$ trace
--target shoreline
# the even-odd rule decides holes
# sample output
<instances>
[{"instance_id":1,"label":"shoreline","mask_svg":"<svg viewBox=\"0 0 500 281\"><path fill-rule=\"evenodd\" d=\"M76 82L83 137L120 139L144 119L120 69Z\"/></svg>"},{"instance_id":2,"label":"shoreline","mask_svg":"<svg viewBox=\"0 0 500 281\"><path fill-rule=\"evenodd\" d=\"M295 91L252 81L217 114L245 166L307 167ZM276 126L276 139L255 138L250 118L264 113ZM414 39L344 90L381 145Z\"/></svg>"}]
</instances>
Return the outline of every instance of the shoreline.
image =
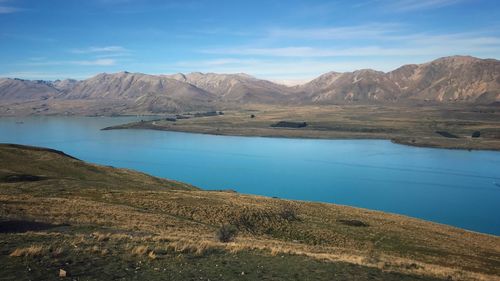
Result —
<instances>
[{"instance_id":1,"label":"shoreline","mask_svg":"<svg viewBox=\"0 0 500 281\"><path fill-rule=\"evenodd\" d=\"M26 270L26 264L47 276L61 269L61 263L66 270L75 276L80 272L92 272L96 277L108 276L91 270L100 269L128 272L119 266L126 262L138 267L144 280L154 280L159 268L168 267L166 272L188 272L179 280L192 279L192 272L198 272L201 261L204 273L221 264L220 270L232 265L235 259L242 260L227 271L234 272L230 280L241 278L240 272L252 272L266 258L266 267L273 272L288 271L303 264L314 265L312 274L322 268L348 268L351 276L358 276L371 269L366 280L496 280L499 273L496 258L500 251L498 244L500 236L386 211L355 207L334 203L282 199L241 193L198 190L192 185L155 177L136 171L79 161L48 149L23 146L0 145L0 155L7 160L0 182L0 195L6 203L4 208L9 217L1 222L11 230L0 235L10 243L3 246L1 260L6 265L6 271L13 275ZM217 235L228 221L236 231L229 244ZM37 176L42 174L47 178L29 182L10 176L21 174ZM34 228L22 234L13 233L18 224ZM137 278L137 269L128 271L131 279ZM186 259L197 261L193 267L186 267ZM258 261L242 269L241 266L253 260ZM221 272L215 270L212 279L217 279ZM29 249L36 249L38 254L30 254ZM397 274L395 278L387 279L388 274ZM45 229L37 230L42 222Z\"/></svg>"},{"instance_id":2,"label":"shoreline","mask_svg":"<svg viewBox=\"0 0 500 281\"><path fill-rule=\"evenodd\" d=\"M128 129L147 130L201 134L217 136L253 137L276 138L319 140L384 140L396 144L419 148L447 149L454 150L485 151L500 152L500 147L469 147L457 145L448 145L441 143L433 143L425 142L425 139L418 139L407 136L390 137L386 137L379 135L367 135L351 134L344 132L336 136L317 135L309 136L302 134L289 135L281 133L263 134L254 134L246 132L242 132L213 131L213 128L204 127L205 130L198 130L193 128L177 127L173 126L167 127L153 125L149 123L156 120L151 120L143 123L142 125L140 122L129 123L102 128L103 131L110 130L124 130ZM308 133L307 131L299 129L269 129L272 130L285 130L289 133L290 131ZM315 132L320 133L325 131L314 130Z\"/></svg>"}]
</instances>

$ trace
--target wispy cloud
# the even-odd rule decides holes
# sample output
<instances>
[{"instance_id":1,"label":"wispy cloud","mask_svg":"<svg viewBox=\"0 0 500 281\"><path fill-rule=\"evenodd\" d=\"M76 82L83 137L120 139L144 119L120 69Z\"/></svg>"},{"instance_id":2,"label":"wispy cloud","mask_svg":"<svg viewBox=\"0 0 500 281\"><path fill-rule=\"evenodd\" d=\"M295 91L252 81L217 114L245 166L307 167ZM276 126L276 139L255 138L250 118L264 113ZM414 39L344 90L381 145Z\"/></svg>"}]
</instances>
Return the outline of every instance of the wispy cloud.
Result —
<instances>
[{"instance_id":1,"label":"wispy cloud","mask_svg":"<svg viewBox=\"0 0 500 281\"><path fill-rule=\"evenodd\" d=\"M72 74L57 72L45 72L22 71L18 72L12 72L0 73L0 77L18 78L22 79L39 80L53 80L69 78L76 79L83 79L89 77L93 75L93 73L70 73Z\"/></svg>"},{"instance_id":2,"label":"wispy cloud","mask_svg":"<svg viewBox=\"0 0 500 281\"><path fill-rule=\"evenodd\" d=\"M287 46L251 46L253 45L202 49L198 51L206 54L248 56L253 57L300 57L304 58L315 57L335 57L368 56L378 57L385 56L437 56L457 54L484 55L491 55L498 56L500 52L500 36L481 31L447 34L409 33L402 29L396 32L397 28L389 28L386 32L385 27L394 27L394 25L374 25L309 29L274 29L270 34L279 38L285 37L293 39L298 38L299 43L311 43L307 45L296 45L292 43ZM353 46L344 46L342 39L359 40L359 43Z\"/></svg>"},{"instance_id":3,"label":"wispy cloud","mask_svg":"<svg viewBox=\"0 0 500 281\"><path fill-rule=\"evenodd\" d=\"M103 53L124 53L129 52L129 50L121 46L105 46L101 47L92 47L75 49L69 50L73 53L78 54L82 54Z\"/></svg>"},{"instance_id":4,"label":"wispy cloud","mask_svg":"<svg viewBox=\"0 0 500 281\"><path fill-rule=\"evenodd\" d=\"M357 69L370 68L385 71L391 70L402 65L402 60L372 59L363 59L359 60L355 59L347 61L338 61L327 59L320 59L311 58L307 59L292 59L278 60L274 59L250 60L241 60L241 62L236 64L232 63L228 60L228 64L212 64L214 60L182 61L174 65L176 71L187 72L197 71L221 73L247 73L260 78L275 80L285 81L289 84L297 83L312 79L322 74L333 70L338 71L352 71ZM228 59L219 59L222 61Z\"/></svg>"},{"instance_id":5,"label":"wispy cloud","mask_svg":"<svg viewBox=\"0 0 500 281\"><path fill-rule=\"evenodd\" d=\"M392 11L398 11L403 12L421 10L435 9L456 4L464 0L400 0L398 1L388 1L390 2L384 6Z\"/></svg>"},{"instance_id":6,"label":"wispy cloud","mask_svg":"<svg viewBox=\"0 0 500 281\"><path fill-rule=\"evenodd\" d=\"M11 1L9 0L0 0L0 14L9 14L19 12L23 10L23 9L6 4Z\"/></svg>"},{"instance_id":7,"label":"wispy cloud","mask_svg":"<svg viewBox=\"0 0 500 281\"><path fill-rule=\"evenodd\" d=\"M111 66L116 64L116 61L112 59L98 59L96 60L90 60L74 61L70 61L69 63L78 65L87 66Z\"/></svg>"},{"instance_id":8,"label":"wispy cloud","mask_svg":"<svg viewBox=\"0 0 500 281\"><path fill-rule=\"evenodd\" d=\"M290 39L323 40L328 39L354 39L358 38L369 39L390 35L401 30L400 25L395 23L374 23L372 24L368 24L351 26L333 27L311 28L272 28L268 30L268 36L274 39L281 39L285 38Z\"/></svg>"},{"instance_id":9,"label":"wispy cloud","mask_svg":"<svg viewBox=\"0 0 500 281\"><path fill-rule=\"evenodd\" d=\"M176 65L182 67L193 67L195 63L196 64L203 67L215 67L220 66L235 65L248 64L255 63L259 62L259 60L253 59L249 59L227 58L218 58L216 59L202 60L194 62L192 61L185 61L177 62Z\"/></svg>"},{"instance_id":10,"label":"wispy cloud","mask_svg":"<svg viewBox=\"0 0 500 281\"><path fill-rule=\"evenodd\" d=\"M0 14L8 14L15 13L21 11L21 9L13 7L7 6L0 6Z\"/></svg>"},{"instance_id":11,"label":"wispy cloud","mask_svg":"<svg viewBox=\"0 0 500 281\"><path fill-rule=\"evenodd\" d=\"M500 56L500 36L486 31L481 31L446 34L410 33L403 28L398 32L379 32L370 40L361 40L355 45L343 44L342 36L351 36L350 41L364 38L363 28L355 27L344 27L337 33L331 33L336 28L325 28L309 33L304 30L282 33L278 36L306 38L310 40L279 40L268 42L245 45L224 46L198 50L206 55L223 57L197 61L184 61L177 64L178 67L187 70L196 70L231 73L238 72L245 72L260 77L277 80L284 79L307 79L329 71L351 71L362 68L371 68L383 71L389 71L408 63L420 63L444 56L455 55L471 55L485 58L490 57L496 58ZM346 30L357 31L352 34L347 34Z\"/></svg>"},{"instance_id":12,"label":"wispy cloud","mask_svg":"<svg viewBox=\"0 0 500 281\"><path fill-rule=\"evenodd\" d=\"M48 60L44 58L42 59L36 60L30 59L30 62L25 63L20 65L37 66L47 66L66 65L70 65L91 66L111 66L117 64L116 60L112 59L106 59L84 60Z\"/></svg>"}]
</instances>

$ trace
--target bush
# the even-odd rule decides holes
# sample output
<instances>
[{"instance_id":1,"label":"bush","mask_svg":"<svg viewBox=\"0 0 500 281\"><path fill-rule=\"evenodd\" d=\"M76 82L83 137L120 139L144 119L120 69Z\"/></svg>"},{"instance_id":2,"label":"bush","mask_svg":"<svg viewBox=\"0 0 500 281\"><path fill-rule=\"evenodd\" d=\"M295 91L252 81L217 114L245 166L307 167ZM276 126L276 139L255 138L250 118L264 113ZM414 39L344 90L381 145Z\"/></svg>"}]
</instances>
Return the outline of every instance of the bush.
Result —
<instances>
[{"instance_id":1,"label":"bush","mask_svg":"<svg viewBox=\"0 0 500 281\"><path fill-rule=\"evenodd\" d=\"M226 224L222 226L221 227L218 231L217 230L216 237L220 242L224 242L225 243L230 242L234 240L237 234L237 229L234 225L228 224Z\"/></svg>"},{"instance_id":2,"label":"bush","mask_svg":"<svg viewBox=\"0 0 500 281\"><path fill-rule=\"evenodd\" d=\"M291 221L295 221L299 220L296 210L292 207L290 206L286 206L281 210L280 215L284 220Z\"/></svg>"},{"instance_id":3,"label":"bush","mask_svg":"<svg viewBox=\"0 0 500 281\"><path fill-rule=\"evenodd\" d=\"M472 134L472 138L479 138L481 135L480 131L474 131Z\"/></svg>"}]
</instances>

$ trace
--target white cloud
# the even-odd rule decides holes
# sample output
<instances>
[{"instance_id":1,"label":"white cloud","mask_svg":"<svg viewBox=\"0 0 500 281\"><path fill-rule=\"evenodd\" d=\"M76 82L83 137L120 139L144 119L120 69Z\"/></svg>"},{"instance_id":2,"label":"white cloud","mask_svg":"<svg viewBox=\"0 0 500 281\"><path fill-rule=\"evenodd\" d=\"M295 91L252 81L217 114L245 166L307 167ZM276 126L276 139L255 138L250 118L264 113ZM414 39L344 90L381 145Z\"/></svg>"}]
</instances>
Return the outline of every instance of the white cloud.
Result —
<instances>
[{"instance_id":1,"label":"white cloud","mask_svg":"<svg viewBox=\"0 0 500 281\"><path fill-rule=\"evenodd\" d=\"M268 37L275 39L280 39L284 38L291 39L321 40L330 39L367 39L378 38L383 36L387 36L392 33L400 31L400 25L393 23L375 23L370 24L351 26L334 27L314 28L273 28L268 31Z\"/></svg>"},{"instance_id":2,"label":"white cloud","mask_svg":"<svg viewBox=\"0 0 500 281\"><path fill-rule=\"evenodd\" d=\"M121 46L106 46L102 47L92 47L77 49L72 49L71 52L73 53L80 54L99 53L124 53L130 51L125 48Z\"/></svg>"},{"instance_id":3,"label":"white cloud","mask_svg":"<svg viewBox=\"0 0 500 281\"><path fill-rule=\"evenodd\" d=\"M42 59L36 60L30 59L30 62L25 63L20 65L35 66L46 66L67 65L71 65L92 66L111 66L116 64L116 60L112 59L106 59L84 60L61 60L57 61L51 60L47 60L44 58Z\"/></svg>"},{"instance_id":4,"label":"white cloud","mask_svg":"<svg viewBox=\"0 0 500 281\"><path fill-rule=\"evenodd\" d=\"M53 80L70 78L73 79L84 79L93 75L92 73L70 73L72 74L64 73L43 72L21 71L19 72L14 72L0 73L0 77L4 77L24 79L37 80Z\"/></svg>"},{"instance_id":5,"label":"white cloud","mask_svg":"<svg viewBox=\"0 0 500 281\"><path fill-rule=\"evenodd\" d=\"M275 83L287 86L295 86L304 84L311 81L313 79L273 79L269 81L271 81Z\"/></svg>"},{"instance_id":6,"label":"white cloud","mask_svg":"<svg viewBox=\"0 0 500 281\"><path fill-rule=\"evenodd\" d=\"M0 6L0 14L8 14L15 13L21 11L21 9L13 7L5 6Z\"/></svg>"},{"instance_id":7,"label":"white cloud","mask_svg":"<svg viewBox=\"0 0 500 281\"><path fill-rule=\"evenodd\" d=\"M366 68L370 68L382 71L390 71L402 65L410 63L421 63L445 56L456 55L471 55L484 58L500 58L500 37L479 31L472 33L438 34L398 34L382 35L376 40L371 40L352 46L345 47L335 41L319 40L320 44L301 45L281 46L237 46L207 49L200 52L212 55L219 55L225 57L206 60L181 62L176 65L184 71L198 71L231 73L244 72L258 77L275 80L308 80L328 71L351 71ZM300 40L296 42L305 42Z\"/></svg>"},{"instance_id":8,"label":"white cloud","mask_svg":"<svg viewBox=\"0 0 500 281\"><path fill-rule=\"evenodd\" d=\"M390 10L403 12L419 10L434 9L440 8L458 3L464 0L400 0L398 1L390 1L390 4L386 4L386 8L390 9Z\"/></svg>"},{"instance_id":9,"label":"white cloud","mask_svg":"<svg viewBox=\"0 0 500 281\"><path fill-rule=\"evenodd\" d=\"M406 63L403 58L397 59L354 59L347 61L337 61L329 59L299 59L292 58L283 60L270 59L254 60L256 59L242 60L237 64L230 63L217 65L210 63L214 60L182 61L174 65L176 72L184 72L184 73L196 71L222 73L246 73L260 78L278 81L282 83L295 84L313 79L322 74L331 71L337 71L341 72L367 68L371 68L383 71L390 71Z\"/></svg>"},{"instance_id":10,"label":"white cloud","mask_svg":"<svg viewBox=\"0 0 500 281\"><path fill-rule=\"evenodd\" d=\"M491 56L496 57L500 56L500 37L468 33L458 33L456 34L435 35L425 34L403 35L391 35L386 38L382 37L377 40L369 41L366 46L348 47L336 47L336 42L331 42L332 47L300 46L268 47L235 46L230 48L217 48L201 50L202 53L224 55L229 55L244 56L252 58L257 57L293 57L304 58L327 57L363 57L367 56L378 57L419 56L444 56L458 54L466 54L480 56Z\"/></svg>"},{"instance_id":11,"label":"white cloud","mask_svg":"<svg viewBox=\"0 0 500 281\"><path fill-rule=\"evenodd\" d=\"M218 59L213 59L197 61L194 63L201 67L215 67L219 66L236 65L255 63L259 62L258 60L252 59L247 59L227 58L216 58ZM176 63L177 66L184 67L193 67L196 65L193 65L193 61L181 61Z\"/></svg>"},{"instance_id":12,"label":"white cloud","mask_svg":"<svg viewBox=\"0 0 500 281\"><path fill-rule=\"evenodd\" d=\"M99 59L95 60L88 60L76 61L72 61L69 63L85 66L108 66L115 65L116 61L112 59Z\"/></svg>"}]
</instances>

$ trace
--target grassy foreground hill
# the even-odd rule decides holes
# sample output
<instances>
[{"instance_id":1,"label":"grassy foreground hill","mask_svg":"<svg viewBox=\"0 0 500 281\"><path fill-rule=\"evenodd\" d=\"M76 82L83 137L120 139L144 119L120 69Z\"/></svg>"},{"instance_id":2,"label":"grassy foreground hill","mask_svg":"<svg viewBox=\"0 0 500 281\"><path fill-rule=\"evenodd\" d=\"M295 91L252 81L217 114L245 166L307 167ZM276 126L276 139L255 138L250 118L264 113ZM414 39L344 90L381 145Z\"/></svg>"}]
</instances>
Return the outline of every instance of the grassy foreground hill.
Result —
<instances>
[{"instance_id":1,"label":"grassy foreground hill","mask_svg":"<svg viewBox=\"0 0 500 281\"><path fill-rule=\"evenodd\" d=\"M54 150L16 145L2 144L0 150L0 280L57 280L64 278L75 280L432 280L500 280L500 237L482 234L402 216L338 205L285 200L220 191L204 191L187 184L156 178L134 171L90 164ZM215 237L222 225L233 225L239 231L233 241L225 243Z\"/></svg>"}]
</instances>

